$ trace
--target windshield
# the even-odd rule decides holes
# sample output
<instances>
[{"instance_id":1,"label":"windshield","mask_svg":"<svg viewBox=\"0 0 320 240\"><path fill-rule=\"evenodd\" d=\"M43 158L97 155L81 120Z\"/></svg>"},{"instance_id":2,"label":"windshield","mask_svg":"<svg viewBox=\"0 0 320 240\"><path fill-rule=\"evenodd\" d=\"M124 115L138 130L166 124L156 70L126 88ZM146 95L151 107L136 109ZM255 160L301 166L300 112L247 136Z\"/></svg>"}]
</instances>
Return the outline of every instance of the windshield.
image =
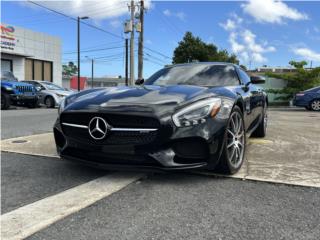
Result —
<instances>
[{"instance_id":1,"label":"windshield","mask_svg":"<svg viewBox=\"0 0 320 240\"><path fill-rule=\"evenodd\" d=\"M1 74L1 80L8 81L17 81L17 77L16 79L12 72L8 71L2 71Z\"/></svg>"},{"instance_id":2,"label":"windshield","mask_svg":"<svg viewBox=\"0 0 320 240\"><path fill-rule=\"evenodd\" d=\"M51 90L62 90L64 91L65 89L57 85L51 83L45 82L41 82L41 83L46 89Z\"/></svg>"},{"instance_id":3,"label":"windshield","mask_svg":"<svg viewBox=\"0 0 320 240\"><path fill-rule=\"evenodd\" d=\"M230 65L221 65L196 64L187 65L175 66L162 69L154 74L146 81L145 85L162 85L160 86L169 85L186 85L209 86L228 86L239 85L239 82L234 66Z\"/></svg>"}]
</instances>

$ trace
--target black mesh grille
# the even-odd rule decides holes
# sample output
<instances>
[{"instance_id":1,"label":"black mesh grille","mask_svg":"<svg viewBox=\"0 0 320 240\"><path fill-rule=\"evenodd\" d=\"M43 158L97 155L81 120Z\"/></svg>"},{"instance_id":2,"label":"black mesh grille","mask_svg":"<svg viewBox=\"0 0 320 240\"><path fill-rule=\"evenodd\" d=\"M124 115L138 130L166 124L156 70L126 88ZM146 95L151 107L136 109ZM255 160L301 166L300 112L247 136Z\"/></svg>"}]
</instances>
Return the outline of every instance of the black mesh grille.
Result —
<instances>
[{"instance_id":1,"label":"black mesh grille","mask_svg":"<svg viewBox=\"0 0 320 240\"><path fill-rule=\"evenodd\" d=\"M89 143L99 144L106 145L144 145L152 143L156 139L157 135L157 131L144 132L128 131L109 131L104 139L100 140L94 140L90 135L88 129L74 127L70 126L62 125L63 132L66 136L83 141ZM65 113L61 115L61 123L69 123L83 125L87 126L92 118L97 116L101 117L107 121L112 127L123 128L158 128L159 124L158 120L149 117L145 117L125 115L97 114L87 113Z\"/></svg>"},{"instance_id":2,"label":"black mesh grille","mask_svg":"<svg viewBox=\"0 0 320 240\"><path fill-rule=\"evenodd\" d=\"M62 126L64 132L66 136L70 137L90 143L97 144L120 145L141 145L148 144L152 142L156 139L157 133L156 131L148 132L142 132L120 131L110 131L104 139L100 140L94 140L90 135L87 129L78 128L74 127L66 126Z\"/></svg>"}]
</instances>

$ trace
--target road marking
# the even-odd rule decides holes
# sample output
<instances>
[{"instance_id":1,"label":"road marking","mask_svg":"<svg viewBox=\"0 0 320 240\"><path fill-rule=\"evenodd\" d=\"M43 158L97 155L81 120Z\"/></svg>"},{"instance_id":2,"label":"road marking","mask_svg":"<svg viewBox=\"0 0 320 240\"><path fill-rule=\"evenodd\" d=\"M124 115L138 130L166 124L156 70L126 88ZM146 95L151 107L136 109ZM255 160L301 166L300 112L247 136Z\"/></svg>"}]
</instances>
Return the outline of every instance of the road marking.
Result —
<instances>
[{"instance_id":1,"label":"road marking","mask_svg":"<svg viewBox=\"0 0 320 240\"><path fill-rule=\"evenodd\" d=\"M114 173L94 180L49 197L19 208L1 216L1 237L8 240L23 239L56 222L67 216L76 212L120 190L136 180L140 179L143 175L134 173Z\"/></svg>"}]
</instances>

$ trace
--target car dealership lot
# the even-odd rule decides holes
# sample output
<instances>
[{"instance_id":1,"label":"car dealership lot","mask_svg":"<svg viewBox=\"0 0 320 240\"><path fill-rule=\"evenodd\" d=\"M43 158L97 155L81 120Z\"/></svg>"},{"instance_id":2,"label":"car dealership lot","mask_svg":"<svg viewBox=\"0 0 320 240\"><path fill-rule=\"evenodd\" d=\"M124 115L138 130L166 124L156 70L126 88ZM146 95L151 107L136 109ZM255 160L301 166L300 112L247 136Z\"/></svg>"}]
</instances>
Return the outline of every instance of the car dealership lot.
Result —
<instances>
[{"instance_id":1,"label":"car dealership lot","mask_svg":"<svg viewBox=\"0 0 320 240\"><path fill-rule=\"evenodd\" d=\"M88 207L81 207L77 202L68 208L78 208L67 216L57 217L40 226L35 222L33 231L22 226L19 230L34 233L31 239L99 239L103 238L114 239L182 239L236 239L240 238L251 239L316 239L319 234L320 188L273 184L257 181L246 181L214 176L205 172L179 173L142 173L143 177L118 191L101 199ZM320 158L320 113L308 112L301 109L271 109L270 114L269 131L266 139L251 139L245 166L240 173L240 178L250 179L250 175L259 176L258 180L282 182L302 185L317 186L320 182L320 168L318 163ZM80 192L80 186L105 176L111 176L113 172L93 169L66 162L54 157L33 156L25 154L12 153L2 153L1 177L2 193L2 214L19 213L23 206L35 205L59 194L68 193L68 189ZM48 146L44 132L50 131L56 116L56 110L35 109L18 111L16 110L2 111L2 139L35 134L43 134L30 139L40 145L30 151L20 143L11 144L10 152L24 149L27 154L40 148L40 155L54 155L54 146ZM9 141L2 143L2 150L6 150ZM44 210L42 218L49 219ZM95 195L94 189L90 195Z\"/></svg>"}]
</instances>

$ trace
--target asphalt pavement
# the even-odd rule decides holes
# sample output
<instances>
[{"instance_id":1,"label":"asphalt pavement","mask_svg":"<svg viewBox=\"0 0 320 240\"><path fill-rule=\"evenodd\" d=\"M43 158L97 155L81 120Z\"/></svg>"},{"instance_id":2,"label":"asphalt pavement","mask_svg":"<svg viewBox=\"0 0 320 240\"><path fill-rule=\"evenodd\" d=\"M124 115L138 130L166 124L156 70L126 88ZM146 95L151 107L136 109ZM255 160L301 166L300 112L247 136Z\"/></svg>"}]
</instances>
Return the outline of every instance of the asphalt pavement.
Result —
<instances>
[{"instance_id":1,"label":"asphalt pavement","mask_svg":"<svg viewBox=\"0 0 320 240\"><path fill-rule=\"evenodd\" d=\"M219 177L198 175L193 173L178 173L156 174L148 173L143 178L75 213L57 221L32 235L28 239L319 239L320 233L320 188L293 186ZM56 195L92 180L113 173L106 171L98 170L63 161L57 158L39 157L20 154L2 152L1 177L1 192L2 214L9 213L22 207ZM41 133L50 131L55 120L57 110L37 109L27 110L19 110L1 111L2 129L2 139L7 138Z\"/></svg>"},{"instance_id":2,"label":"asphalt pavement","mask_svg":"<svg viewBox=\"0 0 320 240\"><path fill-rule=\"evenodd\" d=\"M38 109L15 108L11 108L8 110L1 110L1 139L14 138L12 137L24 136L43 133L45 132L52 131L53 126L57 116L57 109L37 108Z\"/></svg>"}]
</instances>

